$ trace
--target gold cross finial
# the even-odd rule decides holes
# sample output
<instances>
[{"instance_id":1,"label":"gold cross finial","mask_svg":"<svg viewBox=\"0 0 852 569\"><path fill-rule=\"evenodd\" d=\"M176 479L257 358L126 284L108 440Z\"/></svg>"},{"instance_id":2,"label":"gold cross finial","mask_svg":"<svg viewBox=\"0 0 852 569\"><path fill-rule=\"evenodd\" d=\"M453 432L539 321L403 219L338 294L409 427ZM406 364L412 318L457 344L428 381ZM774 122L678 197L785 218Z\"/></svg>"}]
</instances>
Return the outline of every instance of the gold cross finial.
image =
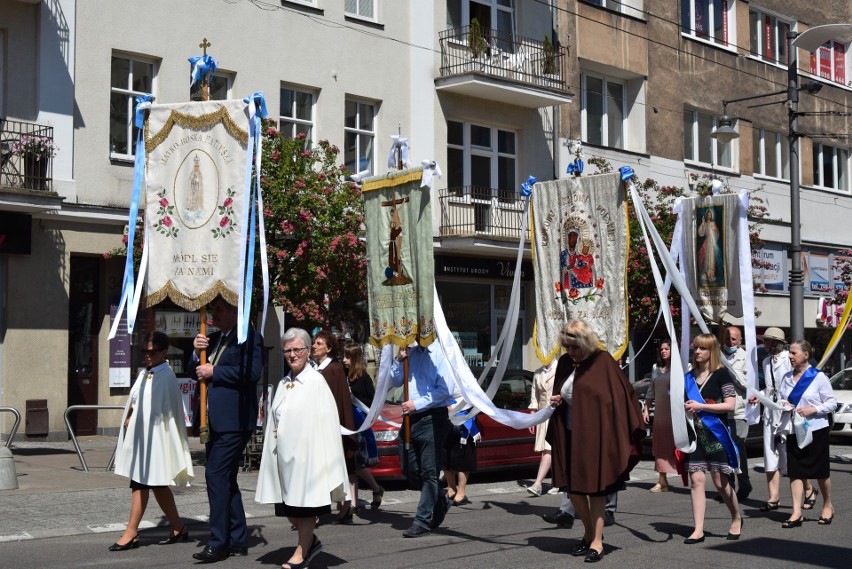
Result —
<instances>
[{"instance_id":1,"label":"gold cross finial","mask_svg":"<svg viewBox=\"0 0 852 569\"><path fill-rule=\"evenodd\" d=\"M199 47L203 49L203 55L206 55L207 49L207 48L212 46L212 44L208 41L209 40L205 37L201 43L200 42Z\"/></svg>"}]
</instances>

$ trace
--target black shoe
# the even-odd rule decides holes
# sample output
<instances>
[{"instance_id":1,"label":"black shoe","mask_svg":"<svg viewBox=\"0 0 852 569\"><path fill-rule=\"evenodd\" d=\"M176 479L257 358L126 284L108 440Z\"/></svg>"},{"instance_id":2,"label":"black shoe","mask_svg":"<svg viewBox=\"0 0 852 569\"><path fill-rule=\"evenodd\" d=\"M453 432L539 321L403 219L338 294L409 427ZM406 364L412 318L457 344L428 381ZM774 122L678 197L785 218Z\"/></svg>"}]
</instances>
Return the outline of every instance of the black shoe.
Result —
<instances>
[{"instance_id":1,"label":"black shoe","mask_svg":"<svg viewBox=\"0 0 852 569\"><path fill-rule=\"evenodd\" d=\"M323 547L322 542L314 534L312 543L305 558L306 564L309 564L313 559L317 555L322 551Z\"/></svg>"},{"instance_id":2,"label":"black shoe","mask_svg":"<svg viewBox=\"0 0 852 569\"><path fill-rule=\"evenodd\" d=\"M603 555L603 549L599 553L596 549L589 548L585 556L584 562L588 563L592 563L597 562L601 560Z\"/></svg>"},{"instance_id":3,"label":"black shoe","mask_svg":"<svg viewBox=\"0 0 852 569\"><path fill-rule=\"evenodd\" d=\"M449 508L454 503L443 494L439 494L438 498L434 507L430 524L430 529L435 529L442 524Z\"/></svg>"},{"instance_id":4,"label":"black shoe","mask_svg":"<svg viewBox=\"0 0 852 569\"><path fill-rule=\"evenodd\" d=\"M193 558L202 563L213 563L227 559L230 555L227 547L215 548L210 546L206 546L201 552L193 554Z\"/></svg>"},{"instance_id":5,"label":"black shoe","mask_svg":"<svg viewBox=\"0 0 852 569\"><path fill-rule=\"evenodd\" d=\"M402 536L408 538L416 538L430 533L431 530L417 524L413 524L408 530L403 531Z\"/></svg>"},{"instance_id":6,"label":"black shoe","mask_svg":"<svg viewBox=\"0 0 852 569\"><path fill-rule=\"evenodd\" d=\"M171 535L167 538L158 542L158 545L166 545L173 544L179 541L187 542L189 537L189 533L188 528L184 525L180 531L175 535Z\"/></svg>"},{"instance_id":7,"label":"black shoe","mask_svg":"<svg viewBox=\"0 0 852 569\"><path fill-rule=\"evenodd\" d=\"M460 500L457 500L453 499L452 501L452 505L457 507L471 504L472 503L466 495L465 497Z\"/></svg>"},{"instance_id":8,"label":"black shoe","mask_svg":"<svg viewBox=\"0 0 852 569\"><path fill-rule=\"evenodd\" d=\"M354 509L348 501L340 511L334 520L332 524L339 525L348 525L353 523Z\"/></svg>"},{"instance_id":9,"label":"black shoe","mask_svg":"<svg viewBox=\"0 0 852 569\"><path fill-rule=\"evenodd\" d=\"M587 554L590 550L590 543L588 543L583 540L581 540L579 544L575 545L570 551L569 549L569 554L573 556L583 556Z\"/></svg>"},{"instance_id":10,"label":"black shoe","mask_svg":"<svg viewBox=\"0 0 852 569\"><path fill-rule=\"evenodd\" d=\"M108 548L111 552L122 551L126 551L131 549L138 548L140 544L140 540L138 535L137 535L128 542L124 544L115 543Z\"/></svg>"},{"instance_id":11,"label":"black shoe","mask_svg":"<svg viewBox=\"0 0 852 569\"><path fill-rule=\"evenodd\" d=\"M697 538L688 538L684 540L684 544L689 545L705 542L705 537L703 534L701 537Z\"/></svg>"},{"instance_id":12,"label":"black shoe","mask_svg":"<svg viewBox=\"0 0 852 569\"><path fill-rule=\"evenodd\" d=\"M805 516L801 516L797 519L793 520L794 519L789 519L781 523L783 529L784 528L787 529L801 527Z\"/></svg>"},{"instance_id":13,"label":"black shoe","mask_svg":"<svg viewBox=\"0 0 852 569\"><path fill-rule=\"evenodd\" d=\"M236 546L229 546L229 556L236 556L241 557L248 556L248 547Z\"/></svg>"},{"instance_id":14,"label":"black shoe","mask_svg":"<svg viewBox=\"0 0 852 569\"><path fill-rule=\"evenodd\" d=\"M606 510L604 516L604 526L606 527L611 526L615 524L614 512Z\"/></svg>"},{"instance_id":15,"label":"black shoe","mask_svg":"<svg viewBox=\"0 0 852 569\"><path fill-rule=\"evenodd\" d=\"M726 539L730 541L734 541L739 540L742 534L742 530L744 525L744 518L741 518L740 533L736 534L731 533L729 532L726 537Z\"/></svg>"},{"instance_id":16,"label":"black shoe","mask_svg":"<svg viewBox=\"0 0 852 569\"><path fill-rule=\"evenodd\" d=\"M548 523L557 525L557 527L568 529L572 529L574 522L574 517L570 514L562 510L557 510L555 514L545 514L541 516L544 521Z\"/></svg>"},{"instance_id":17,"label":"black shoe","mask_svg":"<svg viewBox=\"0 0 852 569\"><path fill-rule=\"evenodd\" d=\"M378 491L374 491L372 496L371 509L377 509L381 506L382 500L384 493L384 489L380 486Z\"/></svg>"}]
</instances>

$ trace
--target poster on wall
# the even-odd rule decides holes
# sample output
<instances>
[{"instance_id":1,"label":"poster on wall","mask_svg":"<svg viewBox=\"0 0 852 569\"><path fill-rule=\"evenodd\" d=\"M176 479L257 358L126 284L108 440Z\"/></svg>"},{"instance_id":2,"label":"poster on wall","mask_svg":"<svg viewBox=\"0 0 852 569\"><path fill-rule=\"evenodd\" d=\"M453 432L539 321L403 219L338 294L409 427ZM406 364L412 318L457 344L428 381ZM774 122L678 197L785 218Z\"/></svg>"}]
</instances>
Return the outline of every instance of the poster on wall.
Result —
<instances>
[{"instance_id":1,"label":"poster on wall","mask_svg":"<svg viewBox=\"0 0 852 569\"><path fill-rule=\"evenodd\" d=\"M832 275L833 287L836 292L843 291L848 291L850 288L849 282L843 277L842 271L842 267L852 265L852 257L834 254L831 270L832 268Z\"/></svg>"},{"instance_id":2,"label":"poster on wall","mask_svg":"<svg viewBox=\"0 0 852 569\"><path fill-rule=\"evenodd\" d=\"M126 312L122 310L121 321L118 332L113 338L109 340L109 388L126 388L131 386L131 337L128 333L126 323ZM115 320L118 307L117 304L111 304L110 309L111 324Z\"/></svg>"},{"instance_id":3,"label":"poster on wall","mask_svg":"<svg viewBox=\"0 0 852 569\"><path fill-rule=\"evenodd\" d=\"M786 289L785 276L787 274L786 261L786 254L781 245L775 245L767 244L754 255L753 271L755 282L759 284L761 292L784 292Z\"/></svg>"},{"instance_id":4,"label":"poster on wall","mask_svg":"<svg viewBox=\"0 0 852 569\"><path fill-rule=\"evenodd\" d=\"M807 267L804 272L808 275L810 286L809 290L814 293L827 293L831 291L830 268L829 257L827 253L815 252L811 251L808 256L808 264L802 267Z\"/></svg>"}]
</instances>

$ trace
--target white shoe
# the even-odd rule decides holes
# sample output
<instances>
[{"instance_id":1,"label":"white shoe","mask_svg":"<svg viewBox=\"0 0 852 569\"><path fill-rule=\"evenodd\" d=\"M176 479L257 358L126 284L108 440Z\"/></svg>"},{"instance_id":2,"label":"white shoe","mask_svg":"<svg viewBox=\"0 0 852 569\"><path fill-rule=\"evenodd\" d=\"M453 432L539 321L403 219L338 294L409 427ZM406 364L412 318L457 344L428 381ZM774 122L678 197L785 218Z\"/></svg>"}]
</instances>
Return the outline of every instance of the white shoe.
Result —
<instances>
[{"instance_id":1,"label":"white shoe","mask_svg":"<svg viewBox=\"0 0 852 569\"><path fill-rule=\"evenodd\" d=\"M560 491L558 487L552 486L547 492L548 495L555 495L560 493Z\"/></svg>"},{"instance_id":2,"label":"white shoe","mask_svg":"<svg viewBox=\"0 0 852 569\"><path fill-rule=\"evenodd\" d=\"M542 490L540 486L535 486L531 485L526 488L529 493L539 498L542 494Z\"/></svg>"}]
</instances>

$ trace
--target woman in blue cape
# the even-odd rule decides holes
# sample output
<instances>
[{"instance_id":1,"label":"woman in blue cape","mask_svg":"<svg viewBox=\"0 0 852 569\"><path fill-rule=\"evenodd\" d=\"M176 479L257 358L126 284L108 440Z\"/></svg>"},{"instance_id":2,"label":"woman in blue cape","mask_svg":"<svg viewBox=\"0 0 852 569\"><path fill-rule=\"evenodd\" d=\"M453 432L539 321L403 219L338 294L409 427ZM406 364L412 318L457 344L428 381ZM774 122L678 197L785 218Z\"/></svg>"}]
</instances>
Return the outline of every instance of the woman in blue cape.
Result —
<instances>
[{"instance_id":1,"label":"woman in blue cape","mask_svg":"<svg viewBox=\"0 0 852 569\"><path fill-rule=\"evenodd\" d=\"M706 505L705 483L708 472L718 492L731 514L731 523L727 536L728 541L740 539L743 521L736 496L728 482L728 474L739 470L739 460L736 448L729 430L727 414L734 409L736 398L733 382L727 370L722 367L719 343L713 334L701 334L693 340L693 369L684 377L685 391L685 410L694 420L696 434L695 449L686 456L686 470L690 478L691 497L694 522L694 530L684 542L689 545L704 542L704 521Z\"/></svg>"}]
</instances>

